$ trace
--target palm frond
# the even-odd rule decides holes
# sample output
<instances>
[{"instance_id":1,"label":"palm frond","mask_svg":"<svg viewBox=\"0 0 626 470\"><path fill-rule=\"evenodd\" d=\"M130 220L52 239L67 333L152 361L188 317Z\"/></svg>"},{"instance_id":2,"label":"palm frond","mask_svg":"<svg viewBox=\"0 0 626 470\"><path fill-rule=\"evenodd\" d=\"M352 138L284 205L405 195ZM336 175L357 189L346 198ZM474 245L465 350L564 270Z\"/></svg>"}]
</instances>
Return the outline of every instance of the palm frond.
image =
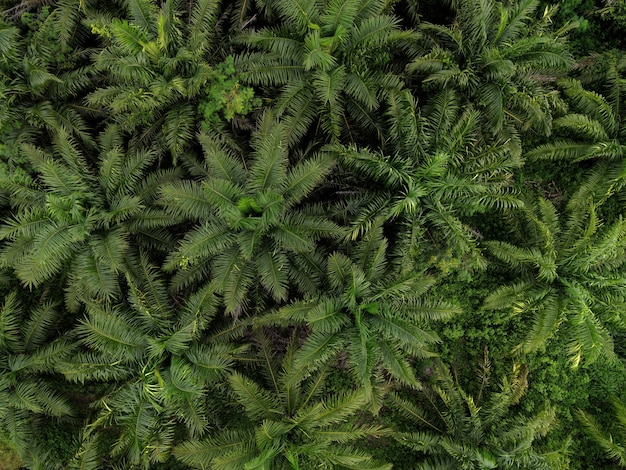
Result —
<instances>
[{"instance_id":1,"label":"palm frond","mask_svg":"<svg viewBox=\"0 0 626 470\"><path fill-rule=\"evenodd\" d=\"M399 348L392 347L387 341L380 344L380 354L381 366L393 376L397 380L403 384L416 389L420 389L421 385L416 376L414 371L406 357L404 351Z\"/></svg>"},{"instance_id":2,"label":"palm frond","mask_svg":"<svg viewBox=\"0 0 626 470\"><path fill-rule=\"evenodd\" d=\"M588 413L581 410L577 410L577 417L582 424L586 433L603 448L608 457L618 462L622 466L626 466L626 449L622 443L614 438L611 434L607 434L606 432L594 418L593 416Z\"/></svg>"},{"instance_id":3,"label":"palm frond","mask_svg":"<svg viewBox=\"0 0 626 470\"><path fill-rule=\"evenodd\" d=\"M532 320L532 326L523 342L521 346L524 352L531 352L546 344L547 341L555 334L563 320L563 311L564 307L561 303L561 301L553 292L549 292L542 300L539 306L534 312Z\"/></svg>"},{"instance_id":4,"label":"palm frond","mask_svg":"<svg viewBox=\"0 0 626 470\"><path fill-rule=\"evenodd\" d=\"M306 31L309 24L315 24L319 22L319 11L316 4L300 0L291 1L281 0L276 3L276 8L280 15L287 21L292 24L295 31L302 32Z\"/></svg>"},{"instance_id":5,"label":"palm frond","mask_svg":"<svg viewBox=\"0 0 626 470\"><path fill-rule=\"evenodd\" d=\"M389 341L383 343L401 344L406 351L412 354L419 355L427 355L429 346L440 341L435 333L426 331L406 320L395 318L392 315L382 316L374 317L371 321L372 325L375 326L381 336L386 337Z\"/></svg>"},{"instance_id":6,"label":"palm frond","mask_svg":"<svg viewBox=\"0 0 626 470\"><path fill-rule=\"evenodd\" d=\"M578 138L587 139L593 141L607 141L611 138L607 133L607 129L599 122L593 119L589 115L579 114L568 114L568 115L554 120L553 124L555 128L565 129L565 130L570 132Z\"/></svg>"},{"instance_id":7,"label":"palm frond","mask_svg":"<svg viewBox=\"0 0 626 470\"><path fill-rule=\"evenodd\" d=\"M98 351L112 354L120 358L132 359L141 355L146 345L145 335L121 316L118 310L106 310L94 304L89 304L87 308L89 312L89 316L81 321L76 331L83 343Z\"/></svg>"},{"instance_id":8,"label":"palm frond","mask_svg":"<svg viewBox=\"0 0 626 470\"><path fill-rule=\"evenodd\" d=\"M153 0L125 0L125 4L134 22L147 31L153 27L158 11L156 4Z\"/></svg>"},{"instance_id":9,"label":"palm frond","mask_svg":"<svg viewBox=\"0 0 626 470\"><path fill-rule=\"evenodd\" d=\"M58 304L54 302L48 301L32 309L28 320L22 323L20 330L22 337L22 347L23 351L28 352L43 345L50 335L50 331L58 319ZM3 329L6 335L12 331L12 326L9 315L3 313L3 317L8 319L3 324ZM8 296L3 307L3 312L7 309L15 308L15 300ZM11 341L9 336L3 341L6 345L7 340Z\"/></svg>"},{"instance_id":10,"label":"palm frond","mask_svg":"<svg viewBox=\"0 0 626 470\"><path fill-rule=\"evenodd\" d=\"M173 451L173 455L179 460L187 465L198 466L214 465L218 468L225 470L235 470L238 465L242 465L254 456L251 440L251 435L250 431L227 431L219 434L212 438L199 441L197 440L184 442L176 446ZM227 455L230 460L225 460Z\"/></svg>"},{"instance_id":11,"label":"palm frond","mask_svg":"<svg viewBox=\"0 0 626 470\"><path fill-rule=\"evenodd\" d=\"M204 153L206 164L210 171L210 175L214 178L227 180L235 185L243 185L246 177L246 171L242 162L234 155L232 151L222 144L218 142L210 136L202 133L199 137Z\"/></svg>"},{"instance_id":12,"label":"palm frond","mask_svg":"<svg viewBox=\"0 0 626 470\"><path fill-rule=\"evenodd\" d=\"M177 159L188 143L193 137L195 129L195 110L189 102L184 104L178 104L169 109L165 117L164 136L165 142L169 150L173 157L174 164L176 164Z\"/></svg>"},{"instance_id":13,"label":"palm frond","mask_svg":"<svg viewBox=\"0 0 626 470\"><path fill-rule=\"evenodd\" d=\"M280 404L267 391L263 389L251 380L233 371L229 377L229 382L233 391L235 394L239 403L245 408L247 413L254 419L272 418L280 414Z\"/></svg>"},{"instance_id":14,"label":"palm frond","mask_svg":"<svg viewBox=\"0 0 626 470\"><path fill-rule=\"evenodd\" d=\"M313 372L333 358L342 347L342 343L337 335L322 333L318 333L314 332L308 336L304 344L296 353L294 357L294 368L301 371L300 378Z\"/></svg>"},{"instance_id":15,"label":"palm frond","mask_svg":"<svg viewBox=\"0 0 626 470\"><path fill-rule=\"evenodd\" d=\"M572 363L572 367L577 367L583 357L590 362L596 361L599 356L614 357L613 348L613 340L592 310L583 304L578 307L578 311L571 316L572 329L573 329L572 339L568 345L568 351Z\"/></svg>"},{"instance_id":16,"label":"palm frond","mask_svg":"<svg viewBox=\"0 0 626 470\"><path fill-rule=\"evenodd\" d=\"M0 310L0 348L6 352L17 352L21 342L19 325L21 321L19 310L20 304L15 290L4 297L4 301Z\"/></svg>"},{"instance_id":17,"label":"palm frond","mask_svg":"<svg viewBox=\"0 0 626 470\"><path fill-rule=\"evenodd\" d=\"M260 279L262 284L270 293L275 300L280 301L285 301L288 297L288 260L286 254L267 251L257 256L257 268L260 273Z\"/></svg>"},{"instance_id":18,"label":"palm frond","mask_svg":"<svg viewBox=\"0 0 626 470\"><path fill-rule=\"evenodd\" d=\"M289 205L294 205L298 203L323 181L324 177L330 172L334 164L334 160L328 154L321 154L315 158L307 159L299 163L290 170L281 184L281 191L286 201Z\"/></svg>"},{"instance_id":19,"label":"palm frond","mask_svg":"<svg viewBox=\"0 0 626 470\"><path fill-rule=\"evenodd\" d=\"M160 186L159 190L161 198L160 202L170 214L181 214L192 220L201 221L209 219L213 214L213 207L202 186L192 181L178 181Z\"/></svg>"},{"instance_id":20,"label":"palm frond","mask_svg":"<svg viewBox=\"0 0 626 470\"><path fill-rule=\"evenodd\" d=\"M283 181L286 175L287 138L284 132L284 128L274 120L273 116L267 114L261 122L259 130L255 135L252 143L255 149L255 161L250 170L250 174L249 189L256 191L261 191L277 185L279 181Z\"/></svg>"},{"instance_id":21,"label":"palm frond","mask_svg":"<svg viewBox=\"0 0 626 470\"><path fill-rule=\"evenodd\" d=\"M34 239L32 243L31 253L27 254L16 268L16 274L21 281L27 286L32 287L37 286L51 278L61 270L67 260L71 257L77 242L68 225L49 224L47 227L41 229Z\"/></svg>"}]
</instances>

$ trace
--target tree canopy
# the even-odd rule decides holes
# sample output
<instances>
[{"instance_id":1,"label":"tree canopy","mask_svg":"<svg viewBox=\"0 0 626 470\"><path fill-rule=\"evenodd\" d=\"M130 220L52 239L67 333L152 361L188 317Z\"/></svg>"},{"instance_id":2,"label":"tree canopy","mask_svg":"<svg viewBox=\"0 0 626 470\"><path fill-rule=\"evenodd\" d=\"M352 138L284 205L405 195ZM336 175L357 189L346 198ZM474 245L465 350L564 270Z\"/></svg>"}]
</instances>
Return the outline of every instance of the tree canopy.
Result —
<instances>
[{"instance_id":1,"label":"tree canopy","mask_svg":"<svg viewBox=\"0 0 626 470\"><path fill-rule=\"evenodd\" d=\"M482 469L607 469L625 465L626 339L626 107L625 2L507 0L0 0L0 468L15 456L26 469Z\"/></svg>"}]
</instances>

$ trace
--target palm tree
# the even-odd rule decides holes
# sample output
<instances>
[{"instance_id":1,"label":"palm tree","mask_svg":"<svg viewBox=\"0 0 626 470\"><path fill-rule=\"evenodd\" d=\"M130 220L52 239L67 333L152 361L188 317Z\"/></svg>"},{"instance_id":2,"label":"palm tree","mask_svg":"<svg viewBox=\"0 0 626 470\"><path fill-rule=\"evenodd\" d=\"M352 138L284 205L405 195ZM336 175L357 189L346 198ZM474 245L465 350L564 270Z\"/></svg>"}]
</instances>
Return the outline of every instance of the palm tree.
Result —
<instances>
[{"instance_id":1,"label":"palm tree","mask_svg":"<svg viewBox=\"0 0 626 470\"><path fill-rule=\"evenodd\" d=\"M584 82L574 79L562 79L558 83L571 105L571 111L553 122L555 130L561 137L550 142L539 146L527 153L527 158L562 160L577 164L581 162L593 162L595 167L574 197L585 203L588 198L598 201L605 200L624 186L626 171L624 164L626 131L624 105L625 105L626 81L623 74L626 67L626 57L614 53L605 55L604 60L594 59L605 64L596 66L601 70L593 72L583 70L580 77ZM585 88L585 84L593 86L602 93Z\"/></svg>"},{"instance_id":2,"label":"palm tree","mask_svg":"<svg viewBox=\"0 0 626 470\"><path fill-rule=\"evenodd\" d=\"M374 399L374 390L381 369L400 382L416 388L421 387L409 361L410 357L427 357L435 355L429 348L439 340L437 335L428 329L430 321L449 318L460 311L458 307L441 301L437 302L424 298L424 293L435 283L433 278L411 268L411 264L407 259L391 252L380 224L373 227L355 247L351 257L337 252L330 255L327 262L327 285L325 293L311 296L303 301L295 302L265 316L254 319L254 325L305 323L311 330L303 345L294 355L295 368L302 370L318 369L335 358L338 351L347 352L346 364L356 382L365 392L369 401Z\"/></svg>"},{"instance_id":3,"label":"palm tree","mask_svg":"<svg viewBox=\"0 0 626 470\"><path fill-rule=\"evenodd\" d=\"M278 87L273 106L279 116L284 116L290 146L294 145L314 126L318 126L326 138L334 142L344 137L351 141L360 140L359 133L363 131L382 133L375 115L381 101L390 90L401 89L401 79L388 66L392 47L402 47L402 42L413 36L411 32L401 31L399 19L386 14L386 3L381 1L345 0L318 3L287 0L278 0L271 5L271 10L280 20L280 26L269 26L240 37L240 41L258 51L242 54L237 57L237 63L248 83L266 87Z\"/></svg>"},{"instance_id":4,"label":"palm tree","mask_svg":"<svg viewBox=\"0 0 626 470\"><path fill-rule=\"evenodd\" d=\"M174 279L174 288L180 288L209 278L217 291L223 295L227 313L240 312L249 300L248 294L257 280L275 302L287 301L290 285L303 292L316 292L322 261L316 243L319 238L336 238L343 234L342 229L326 217L313 214L306 206L306 199L331 170L334 161L328 154L320 153L291 166L287 143L287 130L284 122L277 122L269 112L263 118L251 141L253 152L247 159L239 158L232 149L213 141L209 136L202 137L205 156L205 176L201 182L187 181L162 187L163 204L170 213L182 215L203 224L186 233L177 250L171 253L165 265L168 270L178 270Z\"/></svg>"},{"instance_id":5,"label":"palm tree","mask_svg":"<svg viewBox=\"0 0 626 470\"><path fill-rule=\"evenodd\" d=\"M481 387L478 398L468 394L452 377L447 367L440 363L434 369L433 383L416 396L410 397L404 394L391 393L388 401L391 407L409 421L408 431L398 430L394 435L397 441L418 453L419 464L415 468L419 470L446 469L480 470L489 468L538 470L559 468L565 459L560 450L542 453L535 442L547 434L555 425L556 414L554 407L547 407L531 417L515 413L512 409L520 400L527 385L527 370L515 365L512 377L504 378L499 391L489 393Z\"/></svg>"},{"instance_id":6,"label":"palm tree","mask_svg":"<svg viewBox=\"0 0 626 470\"><path fill-rule=\"evenodd\" d=\"M91 87L91 69L86 60L86 51L79 49L66 49L55 43L49 38L55 29L46 21L29 40L22 36L18 28L0 20L0 137L2 142L1 155L10 161L15 161L21 144L37 142L41 144L53 140L59 131L71 135L84 145L91 146L93 142L87 123L81 111L85 107L79 102ZM82 65L67 70L67 64L76 62Z\"/></svg>"},{"instance_id":7,"label":"palm tree","mask_svg":"<svg viewBox=\"0 0 626 470\"><path fill-rule=\"evenodd\" d=\"M26 143L21 148L21 154L33 168L33 177L18 169L2 175L2 186L9 192L12 209L4 219L0 231L0 237L5 243L0 254L0 264L13 270L24 286L31 288L52 282L66 289L67 307L76 311L82 298L111 301L120 297L119 278L125 270L127 254L132 245L155 250L168 249L172 242L170 235L161 229L176 223L176 219L158 209L149 207L160 184L178 177L177 170L150 170L151 164L160 156L156 149L126 153L119 130L116 126L110 126L100 135L98 156L80 151L75 141L60 130L52 149L41 149Z\"/></svg>"},{"instance_id":8,"label":"palm tree","mask_svg":"<svg viewBox=\"0 0 626 470\"><path fill-rule=\"evenodd\" d=\"M104 85L89 95L87 101L92 106L106 109L116 123L123 125L126 131L133 134L133 140L140 144L152 143L157 138L170 152L174 161L187 149L195 133L199 119L198 107L203 98L208 101L215 92L210 90L212 82L233 78L224 69L219 74L212 64L218 62L215 38L220 30L218 23L220 0L198 0L190 3L188 13L181 12L179 2L167 0L158 7L156 3L148 0L128 0L126 3L129 19L108 18L104 15L96 16L93 21L94 27L106 45L96 56L95 68L107 78ZM228 80L219 94L220 99L229 94L232 100L243 98L251 102L250 89Z\"/></svg>"},{"instance_id":9,"label":"palm tree","mask_svg":"<svg viewBox=\"0 0 626 470\"><path fill-rule=\"evenodd\" d=\"M486 309L508 309L513 315L522 314L532 321L532 327L519 347L524 352L535 351L556 333L565 334L569 340L568 350L573 366L577 366L582 359L592 362L602 354L612 356L613 341L610 333L611 325L619 328L622 323L622 307L625 301L624 292L626 281L622 267L625 261L626 239L626 222L620 218L602 230L594 206L571 205L560 215L550 201L541 199L521 212L525 221L519 228L519 232L524 234L524 241L518 245L502 241L491 241L483 243L491 254L519 276L516 282L499 288L485 300Z\"/></svg>"},{"instance_id":10,"label":"palm tree","mask_svg":"<svg viewBox=\"0 0 626 470\"><path fill-rule=\"evenodd\" d=\"M86 303L86 314L73 332L78 341L78 350L58 367L69 382L104 384L99 388L104 391L91 406L95 411L83 428L82 444L73 462L77 468L99 469L104 458L112 459L121 469L136 466L147 469L152 463L166 461L177 436L203 437L211 424L213 390L233 364L233 356L246 347L228 344L229 335L211 325L217 313L219 303L209 288L202 289L174 303L167 293L165 282L145 254L140 254L134 261L135 270L127 275L128 299L111 307L92 302ZM108 449L102 445L112 437L116 438Z\"/></svg>"},{"instance_id":11,"label":"palm tree","mask_svg":"<svg viewBox=\"0 0 626 470\"><path fill-rule=\"evenodd\" d=\"M333 147L350 176L342 181L343 188L351 184L347 191L353 196L347 203L339 202L337 211L347 213L347 221L353 225L351 236L354 240L380 217L391 222L404 223L417 229L426 227L432 240L440 247L438 254L449 249L456 258L469 258L471 265L484 268L485 261L477 244L477 231L465 224L464 219L477 213L520 207L522 203L512 191L512 171L521 165L509 141L486 139L481 130L480 113L471 106L463 107L452 90L444 90L431 99L429 106L421 113L414 97L408 91L392 95L389 101L389 128L385 153L351 147Z\"/></svg>"},{"instance_id":12,"label":"palm tree","mask_svg":"<svg viewBox=\"0 0 626 470\"><path fill-rule=\"evenodd\" d=\"M48 417L53 419L70 418L76 415L76 410L59 384L59 364L69 356L76 346L67 335L54 334L62 318L58 303L50 299L48 294L41 295L40 299L33 301L36 297L31 294L26 302L22 300L18 291L14 290L4 297L0 310L0 431L9 438L13 446L18 452L22 461L33 468L45 458L46 449L39 437L38 428L46 425L44 419Z\"/></svg>"},{"instance_id":13,"label":"palm tree","mask_svg":"<svg viewBox=\"0 0 626 470\"><path fill-rule=\"evenodd\" d=\"M572 64L571 56L565 47L565 34L568 27L553 33L549 32L550 14L549 9L540 20L533 20L539 0L524 0L509 2L501 2L493 0L459 0L452 3L456 16L454 22L447 26L422 22L418 27L423 36L424 52L407 66L408 71L423 80L425 90L453 89L477 108L488 132L515 140L521 150L517 129L525 130L534 129L545 134L550 134L552 110L559 105L558 94L548 86L557 74L568 70Z\"/></svg>"},{"instance_id":14,"label":"palm tree","mask_svg":"<svg viewBox=\"0 0 626 470\"><path fill-rule=\"evenodd\" d=\"M175 448L174 453L177 459L194 468L219 468L225 470L235 470L243 468L278 469L336 468L349 469L391 469L390 465L375 462L371 456L350 444L368 438L374 438L386 435L390 431L378 425L365 423L357 416L367 402L363 389L325 392L326 369L303 380L300 369L295 360L296 342L294 337L281 362L269 345L269 341L261 335L257 342L253 357L257 358L261 382L236 372L230 374L229 383L233 400L244 415L238 421L240 425L230 426L206 439L183 442Z\"/></svg>"},{"instance_id":15,"label":"palm tree","mask_svg":"<svg viewBox=\"0 0 626 470\"><path fill-rule=\"evenodd\" d=\"M617 397L612 397L610 401L612 406L618 434L616 435L610 433L597 422L592 415L582 410L578 410L577 416L582 425L586 434L602 447L607 457L615 462L622 468L626 468L626 407L622 401Z\"/></svg>"}]
</instances>

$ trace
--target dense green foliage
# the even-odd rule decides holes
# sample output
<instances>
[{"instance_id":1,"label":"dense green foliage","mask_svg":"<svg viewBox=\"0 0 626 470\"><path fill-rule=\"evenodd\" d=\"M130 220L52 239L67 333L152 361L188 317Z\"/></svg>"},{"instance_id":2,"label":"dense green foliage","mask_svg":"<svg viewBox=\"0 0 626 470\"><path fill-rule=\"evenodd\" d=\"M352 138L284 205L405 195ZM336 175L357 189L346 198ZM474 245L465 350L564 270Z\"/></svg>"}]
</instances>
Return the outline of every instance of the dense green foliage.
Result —
<instances>
[{"instance_id":1,"label":"dense green foliage","mask_svg":"<svg viewBox=\"0 0 626 470\"><path fill-rule=\"evenodd\" d=\"M626 59L624 1L567 0L554 8L539 0L22 0L0 2L0 466L18 458L31 469L485 469L606 469L626 466Z\"/></svg>"}]
</instances>

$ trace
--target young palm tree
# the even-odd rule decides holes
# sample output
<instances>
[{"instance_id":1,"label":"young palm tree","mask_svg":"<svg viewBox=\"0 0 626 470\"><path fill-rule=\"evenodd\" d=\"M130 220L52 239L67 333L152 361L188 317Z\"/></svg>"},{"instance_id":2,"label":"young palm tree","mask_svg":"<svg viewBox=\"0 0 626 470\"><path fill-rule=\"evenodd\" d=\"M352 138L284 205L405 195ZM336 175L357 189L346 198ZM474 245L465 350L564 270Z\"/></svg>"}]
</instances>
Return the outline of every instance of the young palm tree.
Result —
<instances>
[{"instance_id":1,"label":"young palm tree","mask_svg":"<svg viewBox=\"0 0 626 470\"><path fill-rule=\"evenodd\" d=\"M612 355L613 342L609 329L623 325L624 290L626 281L622 267L626 261L626 222L620 218L601 230L601 222L596 215L594 206L571 206L561 215L550 201L541 199L521 212L526 223L518 227L525 240L519 245L501 241L490 241L484 243L491 254L519 276L518 281L498 289L485 299L485 307L492 309L508 309L514 314L520 314L532 321L532 326L520 347L524 353L536 350L555 334L565 334L570 339L568 353L574 366L578 365L582 358L591 363L602 354Z\"/></svg>"},{"instance_id":2,"label":"young palm tree","mask_svg":"<svg viewBox=\"0 0 626 470\"><path fill-rule=\"evenodd\" d=\"M127 300L109 308L93 301L86 304L86 315L73 332L81 347L58 367L68 381L84 383L103 383L105 392L91 405L95 412L93 418L83 427L82 445L74 460L77 468L98 469L105 458L111 459L122 468L140 467L147 469L150 465L167 459L176 436L203 437L211 424L212 390L233 364L233 355L246 347L228 345L228 336L219 329L208 330L217 312L218 302L211 289L202 289L175 304L167 293L166 285L145 255L141 254L134 260L135 270L128 273L127 280L129 295ZM110 448L103 447L113 435L116 440Z\"/></svg>"},{"instance_id":3,"label":"young palm tree","mask_svg":"<svg viewBox=\"0 0 626 470\"><path fill-rule=\"evenodd\" d=\"M626 168L624 164L626 132L624 105L625 107L626 79L623 74L626 67L626 59L610 55L606 58L610 65L600 81L605 95L583 87L583 83L574 79L560 79L559 84L572 106L571 112L554 120L555 131L562 137L534 149L527 153L527 158L563 160L574 163L589 161L595 163L593 170L574 197L584 203L590 197L597 201L605 200L624 186L626 179Z\"/></svg>"},{"instance_id":4,"label":"young palm tree","mask_svg":"<svg viewBox=\"0 0 626 470\"><path fill-rule=\"evenodd\" d=\"M319 153L294 165L290 164L287 143L287 130L284 122L278 122L268 113L262 120L252 139L253 154L246 159L237 157L232 150L213 141L207 135L201 138L204 145L206 176L202 182L187 181L161 188L163 203L172 214L180 214L203 224L187 233L176 251L171 253L165 266L168 270L178 270L173 284L177 288L209 278L217 291L222 294L227 313L239 312L249 300L249 292L257 280L276 303L286 301L292 285L302 292L314 292L318 287L319 272L323 271L321 255L316 251L318 239L343 236L343 230L326 217L315 215L305 206L306 199L331 170L334 160L327 154Z\"/></svg>"},{"instance_id":5,"label":"young palm tree","mask_svg":"<svg viewBox=\"0 0 626 470\"><path fill-rule=\"evenodd\" d=\"M609 433L595 420L593 416L582 410L578 410L578 418L582 424L585 433L601 446L608 458L614 461L622 468L626 468L626 407L622 401L616 397L612 397L611 402L617 427L618 434L616 435Z\"/></svg>"},{"instance_id":6,"label":"young palm tree","mask_svg":"<svg viewBox=\"0 0 626 470\"><path fill-rule=\"evenodd\" d=\"M536 442L555 426L555 408L547 407L531 417L515 414L511 408L519 402L527 385L526 372L517 366L512 377L503 380L499 391L473 397L454 381L447 367L438 363L434 373L434 383L422 391L423 395L410 399L405 395L390 393L389 405L403 415L411 424L402 426L408 430L394 433L394 437L402 444L419 453L416 470L447 469L479 470L486 469L521 469L532 470L560 468L559 463L563 463L563 456L560 450L544 453L539 450Z\"/></svg>"},{"instance_id":7,"label":"young palm tree","mask_svg":"<svg viewBox=\"0 0 626 470\"><path fill-rule=\"evenodd\" d=\"M424 298L424 293L434 284L434 279L410 268L410 262L400 256L393 256L380 224L373 227L356 247L351 257L336 252L330 255L327 262L327 288L325 293L311 296L306 300L293 303L275 312L254 320L256 325L274 324L305 323L310 329L310 333L302 348L295 352L294 363L297 369L305 370L316 369L334 359L339 350L347 352L346 363L358 385L362 387L368 400L372 400L377 378L381 369L400 382L419 389L420 385L409 362L410 357L428 357L434 354L429 348L439 340L436 334L427 328L432 320L448 318L459 312L459 308L445 302L435 302Z\"/></svg>"},{"instance_id":8,"label":"young palm tree","mask_svg":"<svg viewBox=\"0 0 626 470\"><path fill-rule=\"evenodd\" d=\"M274 469L278 470L318 468L365 469L391 469L390 465L375 462L367 453L350 445L366 438L374 438L387 435L390 431L378 425L367 424L356 417L366 403L365 393L362 389L343 391L324 392L325 369L303 381L300 369L295 360L295 339L291 344L281 362L269 346L267 339L261 338L255 351L263 383L236 372L230 373L229 382L234 401L243 413L239 426L234 425L204 440L193 440L182 443L175 448L174 453L177 459L194 468L219 468L223 470L237 470L243 468Z\"/></svg>"},{"instance_id":9,"label":"young palm tree","mask_svg":"<svg viewBox=\"0 0 626 470\"><path fill-rule=\"evenodd\" d=\"M176 178L178 174L176 170L148 171L159 154L155 149L126 153L119 131L114 125L102 132L99 141L99 155L94 156L89 152L81 152L73 139L59 131L53 148L45 150L29 144L22 145L21 152L35 172L32 177L17 169L2 175L2 185L9 192L12 209L3 220L0 229L0 239L5 241L0 256L0 265L13 269L17 278L28 288L36 287L48 282L59 282L60 288L66 288L68 309L75 310L80 300L89 298L111 301L120 297L118 281L126 266L126 255L131 245L140 246L146 249L167 249L171 243L170 236L161 229L176 222L170 215L149 207L157 189L163 182Z\"/></svg>"},{"instance_id":10,"label":"young palm tree","mask_svg":"<svg viewBox=\"0 0 626 470\"><path fill-rule=\"evenodd\" d=\"M45 22L30 39L24 38L17 27L10 25L0 18L0 136L2 143L1 156L11 159L16 158L21 143L48 142L60 131L72 136L82 143L90 146L93 142L86 121L81 111L83 107L80 100L91 87L91 69L86 60L87 53L79 48L66 50L53 42L49 37L53 33ZM84 63L79 67L74 66L71 70L64 69L67 63Z\"/></svg>"},{"instance_id":11,"label":"young palm tree","mask_svg":"<svg viewBox=\"0 0 626 470\"><path fill-rule=\"evenodd\" d=\"M465 217L495 209L499 210L520 207L522 202L511 191L512 173L520 164L509 141L485 139L481 130L480 115L471 105L463 107L452 91L446 90L432 98L429 106L421 114L415 100L409 92L391 95L389 109L388 150L384 153L349 147L335 147L342 163L351 173L354 186L350 192L359 202L348 218L353 226L352 239L364 232L379 217L392 221L405 222L414 227L426 226L432 239L445 251L446 246L459 258L469 257L474 265L484 268L485 262L477 245L477 233L463 221ZM340 202L339 209L345 211L344 206L354 203L350 200L346 203ZM345 188L350 180L341 182Z\"/></svg>"},{"instance_id":12,"label":"young palm tree","mask_svg":"<svg viewBox=\"0 0 626 470\"><path fill-rule=\"evenodd\" d=\"M402 42L413 34L401 31L399 19L386 14L387 3L383 1L341 0L326 2L295 2L291 0L279 0L271 4L272 11L280 18L280 26L269 26L239 38L242 42L259 51L240 55L237 60L247 81L252 84L279 88L274 107L279 115L284 115L288 133L288 145L293 146L314 126L319 126L326 138L336 142L343 137L351 141L360 140L359 133L366 129L369 133L380 132L375 114L382 99L388 91L402 88L401 80L387 66L392 48L401 47Z\"/></svg>"},{"instance_id":13,"label":"young palm tree","mask_svg":"<svg viewBox=\"0 0 626 470\"><path fill-rule=\"evenodd\" d=\"M107 77L106 84L90 94L87 100L91 106L107 109L114 122L124 126L126 131L133 134L133 140L141 144L152 143L156 138L168 149L175 161L188 146L195 133L198 122L198 104L208 85L215 77L211 56L216 46L214 40L219 29L218 22L220 0L199 0L189 3L188 13L184 13L179 2L172 0L161 2L161 7L151 0L129 0L125 2L129 19L108 18L105 14L93 18L94 30L98 31L106 45L96 57L95 68Z\"/></svg>"},{"instance_id":14,"label":"young palm tree","mask_svg":"<svg viewBox=\"0 0 626 470\"><path fill-rule=\"evenodd\" d=\"M571 56L565 47L564 35L568 28L553 33L549 32L550 16L548 9L540 20L534 19L536 9L539 4L539 0L518 0L511 2L501 2L494 0L457 0L453 4L456 17L452 25L446 26L424 22L418 25L424 39L424 53L407 66L408 71L423 79L426 89L452 89L475 106L480 113L488 131L506 138L518 139L516 129L526 130L532 128L549 135L551 124L551 113L558 101L556 92L549 87L548 83L554 80L556 74L567 71L572 64Z\"/></svg>"},{"instance_id":15,"label":"young palm tree","mask_svg":"<svg viewBox=\"0 0 626 470\"><path fill-rule=\"evenodd\" d=\"M33 302L33 294L26 303L21 300L18 291L11 291L3 300L0 310L0 432L7 436L18 452L23 462L31 468L43 468L41 460L45 457L46 448L41 441L38 429L44 425L43 417L69 418L75 415L76 411L62 388L59 387L59 366L72 352L76 346L69 336L54 334L62 317L58 304L44 296L38 301Z\"/></svg>"}]
</instances>

